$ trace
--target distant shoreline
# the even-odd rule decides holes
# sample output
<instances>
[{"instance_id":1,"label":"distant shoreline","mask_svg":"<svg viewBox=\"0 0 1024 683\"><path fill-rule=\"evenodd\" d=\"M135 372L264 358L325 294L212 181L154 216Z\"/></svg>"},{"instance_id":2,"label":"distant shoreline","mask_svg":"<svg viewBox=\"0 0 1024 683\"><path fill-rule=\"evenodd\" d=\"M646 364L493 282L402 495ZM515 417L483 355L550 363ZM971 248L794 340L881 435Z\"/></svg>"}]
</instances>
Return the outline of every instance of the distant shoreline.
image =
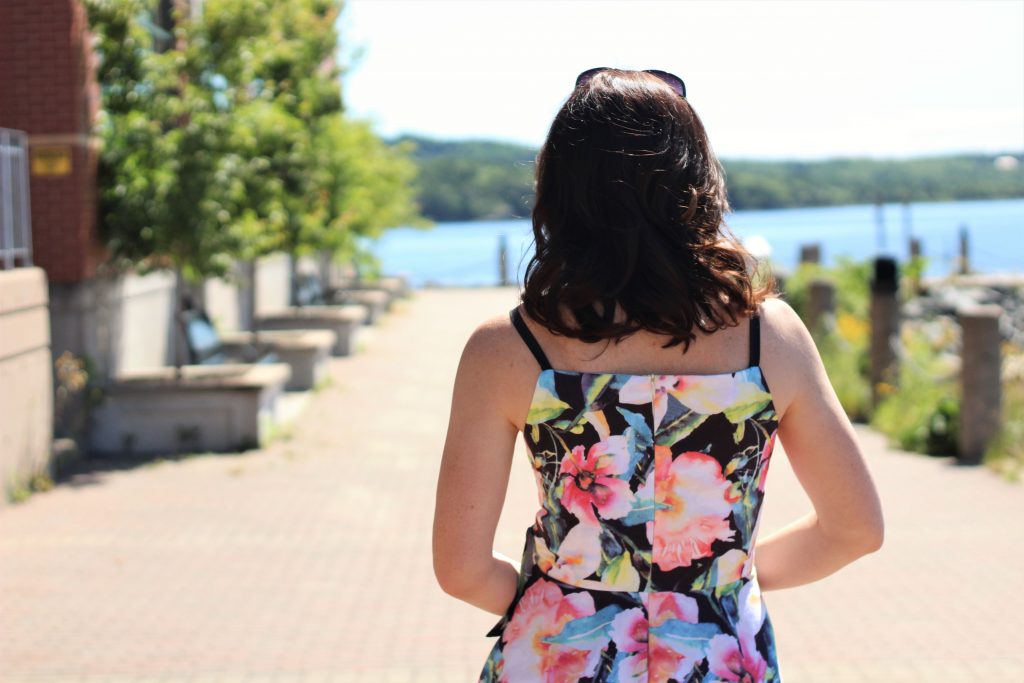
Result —
<instances>
[{"instance_id":1,"label":"distant shoreline","mask_svg":"<svg viewBox=\"0 0 1024 683\"><path fill-rule=\"evenodd\" d=\"M775 160L723 159L728 195L733 208L738 211L832 207L881 203L962 201L1024 198L1024 150L1008 150L997 153L955 154L901 158L837 157L818 160ZM537 149L528 146L482 140L442 141L408 135L387 141L393 145L411 142L410 156L419 169L418 199L423 217L439 222L515 219L528 214L533 204L533 174Z\"/></svg>"}]
</instances>

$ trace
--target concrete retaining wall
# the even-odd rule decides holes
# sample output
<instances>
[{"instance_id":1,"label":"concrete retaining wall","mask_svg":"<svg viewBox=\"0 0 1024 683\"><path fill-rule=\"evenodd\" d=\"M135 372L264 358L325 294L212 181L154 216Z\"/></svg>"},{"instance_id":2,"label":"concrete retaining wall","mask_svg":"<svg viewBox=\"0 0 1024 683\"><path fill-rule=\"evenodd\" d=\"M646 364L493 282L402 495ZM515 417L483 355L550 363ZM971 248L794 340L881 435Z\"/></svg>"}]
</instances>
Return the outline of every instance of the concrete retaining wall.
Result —
<instances>
[{"instance_id":1,"label":"concrete retaining wall","mask_svg":"<svg viewBox=\"0 0 1024 683\"><path fill-rule=\"evenodd\" d=\"M0 477L5 494L0 496L0 506L5 504L14 490L26 487L33 476L48 471L52 444L53 392L46 274L39 268L19 268L9 271L0 271Z\"/></svg>"}]
</instances>

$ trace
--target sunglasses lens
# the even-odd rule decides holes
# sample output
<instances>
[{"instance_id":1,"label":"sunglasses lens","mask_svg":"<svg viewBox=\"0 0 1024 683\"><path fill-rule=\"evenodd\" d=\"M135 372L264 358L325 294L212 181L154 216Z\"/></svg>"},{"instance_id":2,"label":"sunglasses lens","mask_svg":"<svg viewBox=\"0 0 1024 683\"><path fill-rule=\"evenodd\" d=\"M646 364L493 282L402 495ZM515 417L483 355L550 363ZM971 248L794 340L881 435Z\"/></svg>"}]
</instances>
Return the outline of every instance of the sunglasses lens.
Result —
<instances>
[{"instance_id":1,"label":"sunglasses lens","mask_svg":"<svg viewBox=\"0 0 1024 683\"><path fill-rule=\"evenodd\" d=\"M681 78L673 74L659 70L647 70L647 73L650 73L658 77L673 88L681 97L686 98L686 92L685 85Z\"/></svg>"},{"instance_id":2,"label":"sunglasses lens","mask_svg":"<svg viewBox=\"0 0 1024 683\"><path fill-rule=\"evenodd\" d=\"M681 78L668 72L660 70L646 70L646 72L656 76L671 87L680 96L686 98L686 92L685 85ZM579 87L585 84L597 74L608 69L610 67L599 67L590 69L581 73L577 78L575 87Z\"/></svg>"},{"instance_id":3,"label":"sunglasses lens","mask_svg":"<svg viewBox=\"0 0 1024 683\"><path fill-rule=\"evenodd\" d=\"M599 67L597 68L593 68L583 72L577 77L576 83L576 87L586 84L592 77L598 73L607 69L607 67Z\"/></svg>"}]
</instances>

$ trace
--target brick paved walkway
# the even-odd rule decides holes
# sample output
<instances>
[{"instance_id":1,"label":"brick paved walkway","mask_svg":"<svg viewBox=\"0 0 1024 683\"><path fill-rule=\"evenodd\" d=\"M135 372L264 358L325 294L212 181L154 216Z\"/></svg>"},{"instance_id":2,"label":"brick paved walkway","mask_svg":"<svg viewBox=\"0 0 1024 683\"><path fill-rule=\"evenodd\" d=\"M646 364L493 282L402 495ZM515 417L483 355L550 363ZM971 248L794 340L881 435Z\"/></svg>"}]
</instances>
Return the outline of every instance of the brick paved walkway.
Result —
<instances>
[{"instance_id":1,"label":"brick paved walkway","mask_svg":"<svg viewBox=\"0 0 1024 683\"><path fill-rule=\"evenodd\" d=\"M294 681L473 681L493 641L483 636L496 618L445 596L434 584L430 558L430 533L436 470L445 432L452 380L462 344L477 321L514 305L513 289L420 291L367 335L364 354L333 362L334 384L313 398L289 436L262 451L235 456L204 456L82 477L0 512L0 680L9 683L45 681L133 682ZM984 469L954 468L949 461L888 451L875 433L861 432L885 506L888 536L883 549L820 583L764 595L777 632L784 683L1019 680L1024 670L1024 487L1004 482ZM534 483L523 452L519 452L497 542L500 551L517 557L535 505ZM770 473L763 534L810 508L784 457L779 457Z\"/></svg>"}]
</instances>

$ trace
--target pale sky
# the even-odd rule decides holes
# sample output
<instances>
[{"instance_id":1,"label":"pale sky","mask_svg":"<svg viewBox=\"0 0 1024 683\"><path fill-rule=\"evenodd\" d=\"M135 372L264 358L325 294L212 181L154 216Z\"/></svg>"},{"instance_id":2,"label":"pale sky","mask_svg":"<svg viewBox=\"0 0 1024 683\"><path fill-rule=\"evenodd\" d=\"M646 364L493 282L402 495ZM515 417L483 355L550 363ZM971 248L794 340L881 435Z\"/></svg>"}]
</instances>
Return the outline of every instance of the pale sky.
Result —
<instances>
[{"instance_id":1,"label":"pale sky","mask_svg":"<svg viewBox=\"0 0 1024 683\"><path fill-rule=\"evenodd\" d=\"M665 69L685 79L689 101L705 123L715 151L724 158L819 158L833 156L905 157L964 151L1024 151L1024 0L965 1L892 0L883 2L829 0L773 1L481 0L348 0L340 18L342 62L350 62L358 48L364 51L342 78L344 100L351 116L371 120L380 136L414 133L442 139L487 139L513 141L539 147L580 71L597 66Z\"/></svg>"}]
</instances>

